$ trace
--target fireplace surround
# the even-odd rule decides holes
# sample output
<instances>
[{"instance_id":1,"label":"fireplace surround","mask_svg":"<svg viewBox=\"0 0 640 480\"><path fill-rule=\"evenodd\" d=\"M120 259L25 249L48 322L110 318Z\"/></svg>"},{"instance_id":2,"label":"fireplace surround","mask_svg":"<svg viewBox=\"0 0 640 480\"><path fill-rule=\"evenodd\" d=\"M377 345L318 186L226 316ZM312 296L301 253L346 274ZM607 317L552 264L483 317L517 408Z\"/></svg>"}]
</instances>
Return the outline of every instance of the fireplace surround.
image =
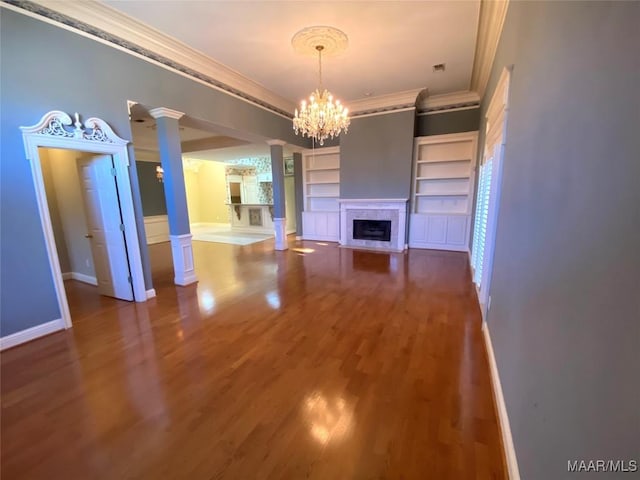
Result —
<instances>
[{"instance_id":1,"label":"fireplace surround","mask_svg":"<svg viewBox=\"0 0 640 480\"><path fill-rule=\"evenodd\" d=\"M373 249L377 250L401 252L407 248L406 243L407 199L340 199L340 244L344 247ZM369 224L369 238L362 238L359 225ZM388 233L384 230L388 229Z\"/></svg>"}]
</instances>

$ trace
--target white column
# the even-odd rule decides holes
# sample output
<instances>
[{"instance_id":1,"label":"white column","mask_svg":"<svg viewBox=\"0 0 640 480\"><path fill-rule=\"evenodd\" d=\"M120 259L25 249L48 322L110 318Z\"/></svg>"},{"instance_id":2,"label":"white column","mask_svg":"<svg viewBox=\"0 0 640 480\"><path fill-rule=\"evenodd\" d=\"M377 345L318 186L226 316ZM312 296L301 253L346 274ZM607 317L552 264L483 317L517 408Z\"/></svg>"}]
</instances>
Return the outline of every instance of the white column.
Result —
<instances>
[{"instance_id":1,"label":"white column","mask_svg":"<svg viewBox=\"0 0 640 480\"><path fill-rule=\"evenodd\" d=\"M161 107L152 109L148 112L156 121L156 126L160 156L164 175L163 183L169 224L174 271L174 283L183 286L197 282L194 267L193 254L191 238L182 161L182 155L178 121L184 113Z\"/></svg>"}]
</instances>

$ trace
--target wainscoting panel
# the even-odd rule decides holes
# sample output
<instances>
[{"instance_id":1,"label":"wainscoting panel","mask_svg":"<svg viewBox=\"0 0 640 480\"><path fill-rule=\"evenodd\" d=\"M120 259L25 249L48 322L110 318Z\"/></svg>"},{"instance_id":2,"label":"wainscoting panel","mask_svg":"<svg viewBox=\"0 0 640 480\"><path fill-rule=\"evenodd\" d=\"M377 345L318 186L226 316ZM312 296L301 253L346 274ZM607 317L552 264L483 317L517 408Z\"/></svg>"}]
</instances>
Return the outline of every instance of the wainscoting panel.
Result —
<instances>
[{"instance_id":1,"label":"wainscoting panel","mask_svg":"<svg viewBox=\"0 0 640 480\"><path fill-rule=\"evenodd\" d=\"M144 217L145 228L147 244L152 244L165 242L169 242L169 234L168 215L159 215L157 216L148 216Z\"/></svg>"}]
</instances>

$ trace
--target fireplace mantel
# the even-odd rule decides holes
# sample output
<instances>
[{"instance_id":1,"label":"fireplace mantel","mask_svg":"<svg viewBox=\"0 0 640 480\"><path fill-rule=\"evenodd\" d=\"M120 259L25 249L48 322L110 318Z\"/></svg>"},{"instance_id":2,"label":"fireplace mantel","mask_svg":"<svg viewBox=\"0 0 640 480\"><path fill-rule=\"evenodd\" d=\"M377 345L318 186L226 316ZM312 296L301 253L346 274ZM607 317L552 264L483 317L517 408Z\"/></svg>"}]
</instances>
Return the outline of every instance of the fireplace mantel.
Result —
<instances>
[{"instance_id":1,"label":"fireplace mantel","mask_svg":"<svg viewBox=\"0 0 640 480\"><path fill-rule=\"evenodd\" d=\"M382 198L380 199L339 199L340 209L340 244L345 247L374 249L378 250L400 252L407 248L406 241L407 198ZM355 219L370 220L391 220L391 242L353 239L353 223Z\"/></svg>"}]
</instances>

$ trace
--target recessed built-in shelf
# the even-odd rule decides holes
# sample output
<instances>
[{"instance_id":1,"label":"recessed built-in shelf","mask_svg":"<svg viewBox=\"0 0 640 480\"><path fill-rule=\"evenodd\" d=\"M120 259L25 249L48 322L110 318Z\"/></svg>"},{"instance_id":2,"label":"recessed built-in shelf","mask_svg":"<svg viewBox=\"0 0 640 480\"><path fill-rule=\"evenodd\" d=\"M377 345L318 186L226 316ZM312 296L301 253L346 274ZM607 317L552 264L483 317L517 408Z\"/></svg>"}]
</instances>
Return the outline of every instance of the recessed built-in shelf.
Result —
<instances>
[{"instance_id":1,"label":"recessed built-in shelf","mask_svg":"<svg viewBox=\"0 0 640 480\"><path fill-rule=\"evenodd\" d=\"M467 196L469 192L453 192L449 193L418 193L414 195L417 197L440 197L461 196Z\"/></svg>"},{"instance_id":2,"label":"recessed built-in shelf","mask_svg":"<svg viewBox=\"0 0 640 480\"><path fill-rule=\"evenodd\" d=\"M416 162L420 164L427 163L448 163L465 162L469 162L472 160L469 158L463 158L459 159L445 159L439 160L441 159L431 160L419 160Z\"/></svg>"},{"instance_id":3,"label":"recessed built-in shelf","mask_svg":"<svg viewBox=\"0 0 640 480\"><path fill-rule=\"evenodd\" d=\"M473 201L474 173L475 158L477 149L477 131L464 133L429 136L416 138L411 209L409 235L409 246L421 248L432 248L460 250L465 249L468 244L468 238Z\"/></svg>"},{"instance_id":4,"label":"recessed built-in shelf","mask_svg":"<svg viewBox=\"0 0 640 480\"><path fill-rule=\"evenodd\" d=\"M441 176L428 176L416 177L416 180L420 181L421 180L425 181L434 180L444 180L442 179L449 180L463 179L467 179L471 176L468 174L459 174L461 175Z\"/></svg>"},{"instance_id":5,"label":"recessed built-in shelf","mask_svg":"<svg viewBox=\"0 0 640 480\"><path fill-rule=\"evenodd\" d=\"M308 240L339 241L339 209L340 187L340 154L339 147L328 147L303 153L303 178L304 208L302 214L302 237Z\"/></svg>"},{"instance_id":6,"label":"recessed built-in shelf","mask_svg":"<svg viewBox=\"0 0 640 480\"><path fill-rule=\"evenodd\" d=\"M315 166L317 167L309 168L308 171L316 171L331 170L338 171L339 169L339 167L321 167Z\"/></svg>"}]
</instances>

